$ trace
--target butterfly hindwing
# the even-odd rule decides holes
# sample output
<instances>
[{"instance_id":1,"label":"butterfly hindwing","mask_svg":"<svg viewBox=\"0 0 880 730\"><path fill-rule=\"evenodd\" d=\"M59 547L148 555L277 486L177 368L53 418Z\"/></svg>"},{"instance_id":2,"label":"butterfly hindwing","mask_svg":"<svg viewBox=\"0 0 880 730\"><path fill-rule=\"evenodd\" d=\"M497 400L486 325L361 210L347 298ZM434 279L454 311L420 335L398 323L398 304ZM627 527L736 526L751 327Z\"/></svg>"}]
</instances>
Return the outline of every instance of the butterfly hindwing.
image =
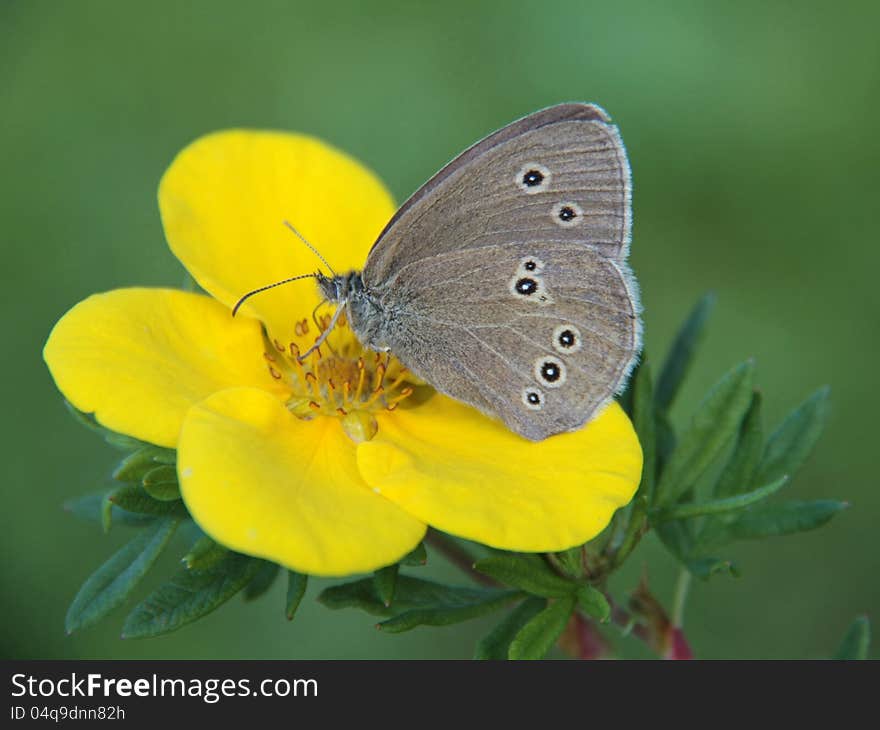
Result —
<instances>
[{"instance_id":1,"label":"butterfly hindwing","mask_svg":"<svg viewBox=\"0 0 880 730\"><path fill-rule=\"evenodd\" d=\"M385 302L396 323L388 332L387 344L409 368L441 391L503 420L513 430L533 440L580 427L600 409L618 389L633 363L639 344L639 322L634 285L620 265L588 247L558 243L549 248L519 243L492 247L478 260L468 250L445 253L426 259L397 279L391 298Z\"/></svg>"}]
</instances>

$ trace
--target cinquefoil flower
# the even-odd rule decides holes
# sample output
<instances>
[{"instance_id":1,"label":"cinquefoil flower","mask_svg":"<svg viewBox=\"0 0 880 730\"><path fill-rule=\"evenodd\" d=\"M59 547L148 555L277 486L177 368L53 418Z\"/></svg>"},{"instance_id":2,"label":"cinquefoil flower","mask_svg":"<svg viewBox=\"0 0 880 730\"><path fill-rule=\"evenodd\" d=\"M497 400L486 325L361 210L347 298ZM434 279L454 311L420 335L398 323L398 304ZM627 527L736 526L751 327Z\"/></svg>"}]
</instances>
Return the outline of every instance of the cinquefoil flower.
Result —
<instances>
[{"instance_id":1,"label":"cinquefoil flower","mask_svg":"<svg viewBox=\"0 0 880 730\"><path fill-rule=\"evenodd\" d=\"M312 315L319 302L317 288L307 281L273 289L249 300L234 320L229 310L243 293L287 276L316 270L313 254L282 225L290 220L339 271L362 266L370 246L395 210L390 196L374 176L355 161L314 138L282 133L228 130L199 139L179 154L160 182L159 207L170 248L209 296L170 289L127 288L92 296L72 308L54 327L43 354L59 389L72 404L111 430L178 451L178 473L184 502L200 528L224 546L311 574L341 575L370 570L395 562L420 543L427 525L498 548L521 551L556 551L585 542L606 527L615 509L629 502L641 478L641 451L630 422L615 403L579 432L562 434L533 444L471 408L436 393L410 376L394 358L363 350L343 321L326 342L300 365L297 358L320 335ZM327 323L327 313L318 309L317 321Z\"/></svg>"}]
</instances>

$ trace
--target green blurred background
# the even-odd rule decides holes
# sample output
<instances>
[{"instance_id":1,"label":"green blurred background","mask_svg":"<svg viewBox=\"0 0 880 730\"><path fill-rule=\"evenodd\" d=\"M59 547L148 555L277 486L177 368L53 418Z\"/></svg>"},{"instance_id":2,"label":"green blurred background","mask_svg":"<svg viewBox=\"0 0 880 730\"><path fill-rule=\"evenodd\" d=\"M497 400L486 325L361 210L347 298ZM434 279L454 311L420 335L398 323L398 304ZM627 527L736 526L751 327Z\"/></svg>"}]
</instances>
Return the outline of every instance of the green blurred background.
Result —
<instances>
[{"instance_id":1,"label":"green blurred background","mask_svg":"<svg viewBox=\"0 0 880 730\"><path fill-rule=\"evenodd\" d=\"M148 2L0 1L0 215L4 264L2 389L4 486L2 516L2 655L6 657L166 658L467 657L485 622L387 637L364 614L328 611L313 601L321 582L313 582L296 622L285 622L282 583L253 605L235 599L205 620L159 640L120 641L122 612L72 638L63 632L63 614L83 579L127 537L123 527L109 535L60 511L63 499L104 485L116 452L69 417L41 359L41 348L55 319L92 292L130 285L180 285L184 273L165 246L155 199L157 180L177 150L207 131L239 125L307 131L347 150L377 171L401 201L445 161L478 138L525 113L562 100L596 100L616 118L630 153L635 180L633 265L642 284L648 353L661 358L679 321L703 291L715 289L719 299L708 337L675 413L680 424L719 374L750 355L756 357L769 427L821 383L832 385L833 410L827 433L787 496L848 499L853 507L818 532L735 547L743 577L694 585L685 624L698 656L708 658L818 657L831 653L856 614L879 615L877 516L880 498L872 454L879 402L873 380L878 352L878 119L880 115L880 6L875 2L560 2ZM632 588L645 564L658 594L668 602L676 569L651 538L616 584ZM618 642L625 656L648 655L631 640ZM432 555L430 574L455 577Z\"/></svg>"}]
</instances>

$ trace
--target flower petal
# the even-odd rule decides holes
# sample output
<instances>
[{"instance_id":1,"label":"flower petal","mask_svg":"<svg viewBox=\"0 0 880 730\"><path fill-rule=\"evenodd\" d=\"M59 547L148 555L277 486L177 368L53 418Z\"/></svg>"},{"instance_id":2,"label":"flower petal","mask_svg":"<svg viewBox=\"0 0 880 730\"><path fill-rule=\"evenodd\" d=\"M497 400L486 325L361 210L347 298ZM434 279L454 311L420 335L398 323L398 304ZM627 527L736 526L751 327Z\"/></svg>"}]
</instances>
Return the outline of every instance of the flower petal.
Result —
<instances>
[{"instance_id":1,"label":"flower petal","mask_svg":"<svg viewBox=\"0 0 880 730\"><path fill-rule=\"evenodd\" d=\"M502 549L525 551L562 550L594 538L608 523L615 510L630 501L639 484L642 465L642 451L629 419L615 402L597 418L579 431L556 435L539 442L529 442L474 410L439 394L423 407L379 415L379 433L370 441L358 445L358 464L365 481L416 517L441 530Z\"/></svg>"},{"instance_id":2,"label":"flower petal","mask_svg":"<svg viewBox=\"0 0 880 730\"><path fill-rule=\"evenodd\" d=\"M289 220L338 272L362 267L370 247L394 212L392 199L377 177L353 159L312 137L276 132L236 130L215 133L196 140L178 155L159 184L159 202L165 233L172 250L205 290L230 307L249 291L295 275L311 273L322 267L317 257L283 225ZM281 343L292 340L296 318L306 318L320 299L314 281L302 281L267 291L248 301L241 310L262 320Z\"/></svg>"},{"instance_id":3,"label":"flower petal","mask_svg":"<svg viewBox=\"0 0 880 730\"><path fill-rule=\"evenodd\" d=\"M203 295L174 290L129 288L91 296L68 311L54 327L44 348L45 360L60 391L78 410L93 414L104 427L162 446L175 447L185 412L213 392L233 386L252 385L281 393L280 386L273 380L262 357L263 339L259 323L251 318L232 319L226 307Z\"/></svg>"},{"instance_id":4,"label":"flower petal","mask_svg":"<svg viewBox=\"0 0 880 730\"><path fill-rule=\"evenodd\" d=\"M292 416L277 399L260 390L244 388L217 393L189 411L182 430L178 458L182 495L194 519L212 538L232 549L272 560L298 571L314 575L335 576L367 571L393 563L415 547L424 535L425 525L388 500L370 490L358 473L353 442L345 435L337 418L319 417L307 422Z\"/></svg>"}]
</instances>

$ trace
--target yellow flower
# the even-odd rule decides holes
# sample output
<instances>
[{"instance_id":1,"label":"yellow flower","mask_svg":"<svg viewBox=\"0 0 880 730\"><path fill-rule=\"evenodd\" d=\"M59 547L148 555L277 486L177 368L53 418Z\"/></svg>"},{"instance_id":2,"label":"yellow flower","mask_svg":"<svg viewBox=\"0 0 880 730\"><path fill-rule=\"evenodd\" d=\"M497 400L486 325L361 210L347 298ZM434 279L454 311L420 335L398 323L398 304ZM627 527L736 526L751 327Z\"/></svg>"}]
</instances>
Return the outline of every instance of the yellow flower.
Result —
<instances>
[{"instance_id":1,"label":"yellow flower","mask_svg":"<svg viewBox=\"0 0 880 730\"><path fill-rule=\"evenodd\" d=\"M557 551L586 541L606 527L615 509L629 502L641 477L641 449L628 419L615 403L583 429L532 444L498 423L418 382L393 358L362 350L343 320L325 344L301 364L295 356L313 344L319 332L311 313L320 304L317 289L309 280L273 289L249 300L234 320L229 308L247 291L291 275L315 271L315 258L282 224L289 219L339 271L362 266L367 251L395 209L381 182L355 161L314 138L282 133L228 130L199 139L179 154L160 182L159 205L170 248L210 296L174 290L131 288L95 295L76 305L54 326L43 355L60 390L70 402L108 428L177 451L182 496L194 520L220 544L314 575L342 575L371 570L395 562L420 543L427 525L498 548L521 551ZM315 318L326 325L327 313L319 310Z\"/></svg>"}]
</instances>

